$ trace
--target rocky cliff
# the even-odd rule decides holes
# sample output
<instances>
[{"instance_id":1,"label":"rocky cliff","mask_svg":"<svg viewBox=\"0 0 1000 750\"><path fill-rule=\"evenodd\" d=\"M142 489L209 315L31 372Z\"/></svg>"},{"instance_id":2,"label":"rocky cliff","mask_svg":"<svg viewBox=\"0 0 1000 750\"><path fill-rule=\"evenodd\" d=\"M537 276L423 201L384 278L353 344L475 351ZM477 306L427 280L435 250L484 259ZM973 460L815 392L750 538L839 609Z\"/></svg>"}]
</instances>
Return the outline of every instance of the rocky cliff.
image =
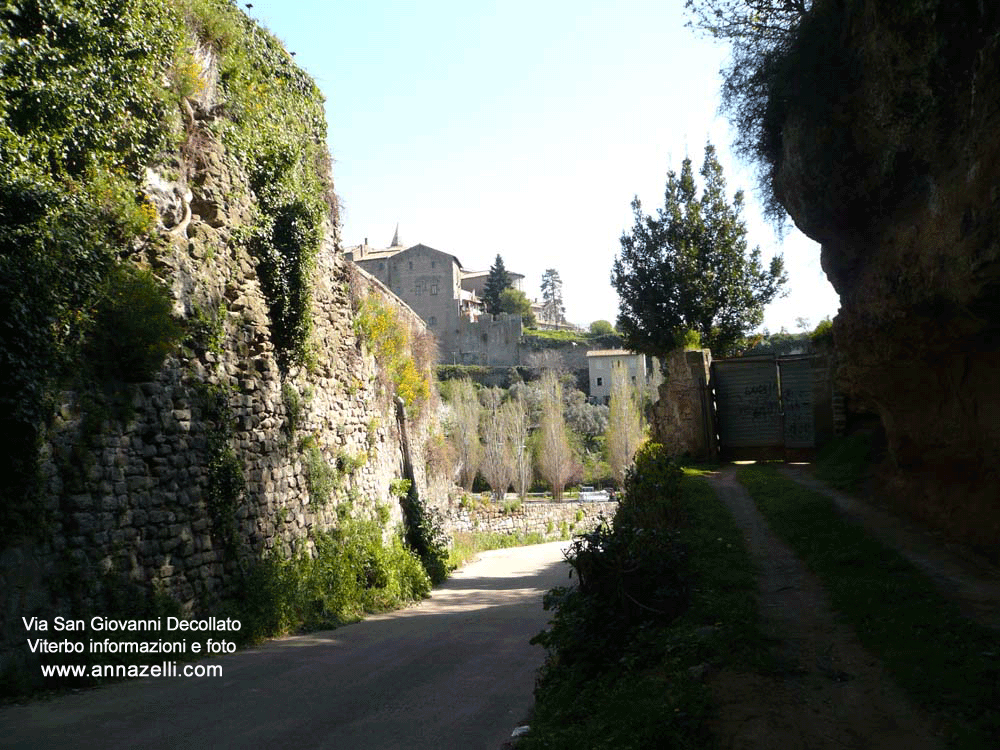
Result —
<instances>
[{"instance_id":1,"label":"rocky cliff","mask_svg":"<svg viewBox=\"0 0 1000 750\"><path fill-rule=\"evenodd\" d=\"M774 193L804 232L822 244L822 265L841 297L841 310L835 321L835 341L843 356L842 379L849 394L875 407L886 430L890 462L881 491L903 508L978 547L1000 554L1000 391L996 386L1000 368L1000 14L995 3L898 2L887 0L831 0L816 3L789 52L790 72L781 74L785 98L772 101Z\"/></svg>"},{"instance_id":2,"label":"rocky cliff","mask_svg":"<svg viewBox=\"0 0 1000 750\"><path fill-rule=\"evenodd\" d=\"M0 562L0 671L10 671L26 656L22 617L134 614L153 604L183 615L214 612L228 599L247 594L258 563L312 554L321 533L342 531L349 518L377 525L386 541L402 526L420 526L423 504L450 485L446 459L436 459L433 338L414 313L375 281L355 273L341 255L321 95L278 42L225 0L98 2L25 4L0 11L0 30L16 43L0 47L4 108L0 110L0 153L6 166L0 181L0 242L6 327L0 353L5 389L0 424L24 444L5 458ZM385 560L377 549L368 552L369 588L384 586Z\"/></svg>"}]
</instances>

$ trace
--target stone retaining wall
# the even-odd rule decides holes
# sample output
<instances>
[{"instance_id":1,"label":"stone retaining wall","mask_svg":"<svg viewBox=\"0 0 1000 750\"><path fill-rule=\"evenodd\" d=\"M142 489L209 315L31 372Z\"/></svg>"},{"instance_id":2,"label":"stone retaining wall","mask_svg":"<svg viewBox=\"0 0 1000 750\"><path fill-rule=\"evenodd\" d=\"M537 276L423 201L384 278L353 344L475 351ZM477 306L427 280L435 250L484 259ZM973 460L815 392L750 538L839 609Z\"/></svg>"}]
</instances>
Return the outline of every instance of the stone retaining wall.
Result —
<instances>
[{"instance_id":1,"label":"stone retaining wall","mask_svg":"<svg viewBox=\"0 0 1000 750\"><path fill-rule=\"evenodd\" d=\"M216 341L189 339L171 355L152 381L62 394L42 449L43 486L38 531L33 538L3 540L0 549L0 673L27 657L22 617L72 616L81 612L107 614L108 601L139 601L155 593L173 598L185 613L204 613L231 594L248 564L276 546L287 550L310 545L309 533L335 527L342 512L376 519L379 505L389 508L388 530L403 520L399 503L389 492L390 482L403 474L400 437L391 395L373 354L355 332L353 299L376 293L395 308L401 323L419 340L427 331L410 309L371 280L352 274L338 247L340 239L332 226L317 261L312 292L312 362L283 373L277 363L266 302L253 259L244 247L230 240L229 229L193 217L184 236L171 237L139 260L173 289L176 315L184 320L215 320ZM428 481L423 443L433 431L436 404L428 404L409 431L418 491L432 504L438 503ZM192 180L193 185L236 181L239 173L216 143L212 179ZM193 188L202 211L211 200L228 201L207 214L239 216L251 207L231 205L239 189L217 198ZM321 501L315 488L322 473L330 481L329 500Z\"/></svg>"},{"instance_id":2,"label":"stone retaining wall","mask_svg":"<svg viewBox=\"0 0 1000 750\"><path fill-rule=\"evenodd\" d=\"M500 506L492 505L488 507L471 509L454 506L448 510L445 516L445 526L449 533L461 532L538 533L552 539L557 539L565 535L593 530L602 518L611 521L618 506L618 502L549 502L525 501L515 510L504 512Z\"/></svg>"}]
</instances>

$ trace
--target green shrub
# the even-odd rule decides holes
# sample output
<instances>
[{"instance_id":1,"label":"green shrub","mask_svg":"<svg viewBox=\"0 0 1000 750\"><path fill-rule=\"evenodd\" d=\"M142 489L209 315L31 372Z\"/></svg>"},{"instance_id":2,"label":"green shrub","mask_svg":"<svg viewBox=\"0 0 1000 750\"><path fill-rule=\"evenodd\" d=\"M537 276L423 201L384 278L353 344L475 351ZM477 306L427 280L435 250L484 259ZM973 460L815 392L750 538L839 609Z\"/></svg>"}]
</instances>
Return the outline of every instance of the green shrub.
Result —
<instances>
[{"instance_id":1,"label":"green shrub","mask_svg":"<svg viewBox=\"0 0 1000 750\"><path fill-rule=\"evenodd\" d=\"M300 442L300 446L306 482L310 498L310 508L314 510L324 507L329 503L339 483L339 472L325 458L315 438L309 435Z\"/></svg>"},{"instance_id":2,"label":"green shrub","mask_svg":"<svg viewBox=\"0 0 1000 750\"><path fill-rule=\"evenodd\" d=\"M549 628L531 640L546 647L551 665L558 664L560 669L579 667L586 674L593 675L621 659L624 646L641 625L669 623L685 610L690 586L683 574L685 552L672 531L665 529L633 529L626 526L601 526L576 538L566 556L578 580L577 587L557 588L545 595L544 608L556 610Z\"/></svg>"},{"instance_id":3,"label":"green shrub","mask_svg":"<svg viewBox=\"0 0 1000 750\"><path fill-rule=\"evenodd\" d=\"M352 455L344 451L337 454L336 465L337 471L343 475L348 476L352 475L367 463L368 457L366 453L360 453L356 455Z\"/></svg>"},{"instance_id":4,"label":"green shrub","mask_svg":"<svg viewBox=\"0 0 1000 750\"><path fill-rule=\"evenodd\" d=\"M829 342L833 343L833 324L830 318L828 317L818 323L810 335L811 340L815 343Z\"/></svg>"},{"instance_id":5,"label":"green shrub","mask_svg":"<svg viewBox=\"0 0 1000 750\"><path fill-rule=\"evenodd\" d=\"M555 591L549 605L559 607L549 633L553 643L537 684L530 732L517 743L527 750L593 748L712 748L710 721L717 714L708 686L691 672L704 670L705 663L738 672L775 667L760 663L764 640L758 630L754 576L738 527L707 483L698 479L683 479L681 501L687 523L664 547L676 566L664 582L675 580L690 593L686 599L664 591L658 595L684 608L675 620L655 612L629 630L621 630L621 620L606 624L590 610L593 603L573 594L569 588ZM612 570L599 576L612 592L630 590L619 582L622 571ZM597 607L612 618L622 618L614 596L598 598ZM599 570L609 566L620 540L615 540ZM656 558L646 561L650 575L658 576ZM611 532L606 525L594 541L606 539ZM703 634L707 626L713 632L709 638ZM594 640L610 649L603 652Z\"/></svg>"},{"instance_id":6,"label":"green shrub","mask_svg":"<svg viewBox=\"0 0 1000 750\"><path fill-rule=\"evenodd\" d=\"M97 324L94 331L92 345L95 364L102 374L132 382L150 380L163 364L167 355L178 346L183 336L183 329L172 314L172 302L167 291L150 271L123 264L113 270L107 281L104 294L98 305Z\"/></svg>"},{"instance_id":7,"label":"green shrub","mask_svg":"<svg viewBox=\"0 0 1000 750\"><path fill-rule=\"evenodd\" d=\"M566 557L578 580L577 587L555 589L545 596L545 607L556 611L549 628L534 639L549 651L549 663L563 669L578 664L586 673L596 673L616 661L634 630L645 625L669 623L685 609L690 587L684 572L686 553L677 536L682 473L661 445L648 443L637 453L635 464L625 479L625 493L611 525L604 523L575 539Z\"/></svg>"},{"instance_id":8,"label":"green shrub","mask_svg":"<svg viewBox=\"0 0 1000 750\"><path fill-rule=\"evenodd\" d=\"M361 303L354 321L355 332L367 344L380 366L380 372L384 373L380 383L386 391L390 383L396 395L403 399L404 404L414 418L430 400L430 371L419 366L413 355L413 342L408 327L403 324L395 310L390 305L374 296L367 296Z\"/></svg>"},{"instance_id":9,"label":"green shrub","mask_svg":"<svg viewBox=\"0 0 1000 750\"><path fill-rule=\"evenodd\" d=\"M283 426L286 433L291 436L301 427L303 420L305 408L305 400L296 388L287 382L282 384L281 391L283 404L285 408L285 422Z\"/></svg>"},{"instance_id":10,"label":"green shrub","mask_svg":"<svg viewBox=\"0 0 1000 750\"><path fill-rule=\"evenodd\" d=\"M193 314L186 324L187 338L185 343L201 353L210 352L217 354L222 354L225 337L225 320L227 308L224 300L214 309L206 311L199 307L196 307Z\"/></svg>"},{"instance_id":11,"label":"green shrub","mask_svg":"<svg viewBox=\"0 0 1000 750\"><path fill-rule=\"evenodd\" d=\"M405 542L418 556L432 583L436 584L446 580L448 572L448 537L445 531L439 514L427 506L420 497L415 483L411 482L403 503L405 534Z\"/></svg>"},{"instance_id":12,"label":"green shrub","mask_svg":"<svg viewBox=\"0 0 1000 750\"><path fill-rule=\"evenodd\" d=\"M614 521L616 527L620 525L636 528L655 529L676 527L680 519L678 500L680 495L681 469L660 443L647 442L636 453L633 465L627 471L624 482L624 495L617 510Z\"/></svg>"},{"instance_id":13,"label":"green shrub","mask_svg":"<svg viewBox=\"0 0 1000 750\"><path fill-rule=\"evenodd\" d=\"M701 339L701 333L693 329L685 329L676 332L674 337L675 347L687 351L700 349L702 344Z\"/></svg>"},{"instance_id":14,"label":"green shrub","mask_svg":"<svg viewBox=\"0 0 1000 750\"><path fill-rule=\"evenodd\" d=\"M521 500L517 499L515 500L505 501L501 506L500 510L502 514L508 515L516 513L521 510L522 505Z\"/></svg>"},{"instance_id":15,"label":"green shrub","mask_svg":"<svg viewBox=\"0 0 1000 750\"><path fill-rule=\"evenodd\" d=\"M387 543L383 543L381 526L374 521L347 519L339 529L313 534L314 554L309 554L304 548L290 555L273 548L248 574L235 607L244 624L243 635L250 642L300 629L311 630L341 625L358 619L366 612L380 612L426 597L430 590L430 582L417 556L405 547L397 535Z\"/></svg>"},{"instance_id":16,"label":"green shrub","mask_svg":"<svg viewBox=\"0 0 1000 750\"><path fill-rule=\"evenodd\" d=\"M389 490L390 494L398 498L404 498L408 496L412 484L411 480L398 478L391 481Z\"/></svg>"}]
</instances>

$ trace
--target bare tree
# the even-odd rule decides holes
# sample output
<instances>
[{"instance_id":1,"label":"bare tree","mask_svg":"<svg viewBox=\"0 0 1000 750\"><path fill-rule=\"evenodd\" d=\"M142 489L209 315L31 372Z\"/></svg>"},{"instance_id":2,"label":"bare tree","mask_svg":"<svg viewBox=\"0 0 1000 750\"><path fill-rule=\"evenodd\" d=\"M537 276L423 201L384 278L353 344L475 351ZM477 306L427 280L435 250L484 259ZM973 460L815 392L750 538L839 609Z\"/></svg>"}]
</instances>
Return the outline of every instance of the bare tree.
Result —
<instances>
[{"instance_id":1,"label":"bare tree","mask_svg":"<svg viewBox=\"0 0 1000 750\"><path fill-rule=\"evenodd\" d=\"M527 406L519 395L515 395L504 405L508 410L509 416L505 423L508 434L507 439L512 451L514 467L513 483L516 491L521 500L525 499L532 477L532 463L528 447L529 419Z\"/></svg>"},{"instance_id":2,"label":"bare tree","mask_svg":"<svg viewBox=\"0 0 1000 750\"><path fill-rule=\"evenodd\" d=\"M452 398L453 420L451 431L451 436L457 458L459 482L466 491L470 491L480 465L482 451L479 436L479 426L481 410L480 402L472 381L468 379L454 380L451 387Z\"/></svg>"},{"instance_id":3,"label":"bare tree","mask_svg":"<svg viewBox=\"0 0 1000 750\"><path fill-rule=\"evenodd\" d=\"M486 392L483 426L483 456L481 464L481 473L491 488L495 502L502 501L508 488L515 477L515 459L512 441L513 433L512 424L515 420L516 406L510 402L502 403L502 392L496 387Z\"/></svg>"},{"instance_id":4,"label":"bare tree","mask_svg":"<svg viewBox=\"0 0 1000 750\"><path fill-rule=\"evenodd\" d=\"M526 365L538 375L546 371L551 370L561 373L566 371L565 361L562 353L552 349L544 349L542 350L529 352L526 356Z\"/></svg>"},{"instance_id":5,"label":"bare tree","mask_svg":"<svg viewBox=\"0 0 1000 750\"><path fill-rule=\"evenodd\" d=\"M551 487L554 499L560 499L567 480L572 476L574 468L574 457L566 432L566 427L563 415L562 385L554 372L546 371L541 380L544 397L538 449L538 466L541 476Z\"/></svg>"},{"instance_id":6,"label":"bare tree","mask_svg":"<svg viewBox=\"0 0 1000 750\"><path fill-rule=\"evenodd\" d=\"M632 463L634 456L644 439L644 431L639 394L637 390L629 381L627 370L619 363L612 366L610 406L608 426L606 437L609 464L616 482L622 486L626 470Z\"/></svg>"}]
</instances>

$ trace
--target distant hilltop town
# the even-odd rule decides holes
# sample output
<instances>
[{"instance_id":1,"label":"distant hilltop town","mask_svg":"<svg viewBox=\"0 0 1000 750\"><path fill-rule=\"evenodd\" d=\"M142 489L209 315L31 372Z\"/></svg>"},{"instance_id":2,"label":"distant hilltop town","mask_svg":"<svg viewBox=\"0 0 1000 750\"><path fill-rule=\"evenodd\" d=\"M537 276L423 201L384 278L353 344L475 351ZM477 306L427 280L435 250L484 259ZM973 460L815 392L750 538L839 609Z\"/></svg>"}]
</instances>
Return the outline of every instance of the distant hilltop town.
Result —
<instances>
[{"instance_id":1,"label":"distant hilltop town","mask_svg":"<svg viewBox=\"0 0 1000 750\"><path fill-rule=\"evenodd\" d=\"M502 366L523 365L519 352L519 342L524 332L521 316L504 314L493 316L486 314L483 296L489 271L467 271L456 256L422 244L407 247L400 241L398 225L389 247L380 249L369 245L366 237L364 243L346 249L345 256L363 270L380 281L419 315L439 341L439 363ZM547 319L545 308L536 301L531 304L540 330L575 329L568 325ZM512 288L523 292L522 283L525 275L508 271Z\"/></svg>"}]
</instances>

